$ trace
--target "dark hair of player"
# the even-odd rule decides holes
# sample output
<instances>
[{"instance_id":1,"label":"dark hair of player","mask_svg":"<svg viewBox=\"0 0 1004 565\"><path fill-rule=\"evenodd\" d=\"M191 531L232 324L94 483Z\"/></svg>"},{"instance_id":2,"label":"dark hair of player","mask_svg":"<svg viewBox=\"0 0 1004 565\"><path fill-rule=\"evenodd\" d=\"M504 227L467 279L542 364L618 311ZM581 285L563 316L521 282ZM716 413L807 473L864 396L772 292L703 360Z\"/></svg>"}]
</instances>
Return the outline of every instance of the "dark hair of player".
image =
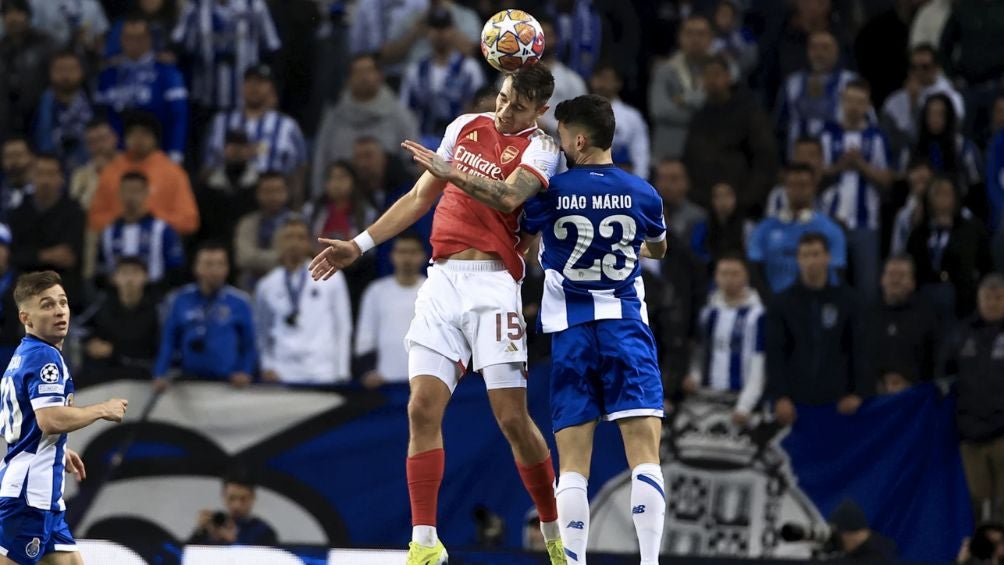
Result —
<instances>
[{"instance_id":1,"label":"dark hair of player","mask_svg":"<svg viewBox=\"0 0 1004 565\"><path fill-rule=\"evenodd\" d=\"M807 232L800 237L798 241L798 248L801 249L802 247L818 243L823 246L824 250L828 253L830 252L830 246L828 241L821 233L815 232Z\"/></svg>"},{"instance_id":2,"label":"dark hair of player","mask_svg":"<svg viewBox=\"0 0 1004 565\"><path fill-rule=\"evenodd\" d=\"M571 125L582 127L586 130L592 145L605 150L611 148L615 129L615 121L612 108L608 100L598 95L591 94L579 96L573 99L564 101L558 104L555 111L555 119L567 127Z\"/></svg>"},{"instance_id":3,"label":"dark hair of player","mask_svg":"<svg viewBox=\"0 0 1004 565\"><path fill-rule=\"evenodd\" d=\"M511 85L516 94L526 98L539 106L547 103L554 91L554 79L549 69L542 64L535 64L523 68L510 75Z\"/></svg>"},{"instance_id":4,"label":"dark hair of player","mask_svg":"<svg viewBox=\"0 0 1004 565\"><path fill-rule=\"evenodd\" d=\"M48 270L43 271L28 273L19 276L16 282L13 297L16 304L21 308L31 299L58 285L62 285L62 280L59 274L54 271Z\"/></svg>"},{"instance_id":5,"label":"dark hair of player","mask_svg":"<svg viewBox=\"0 0 1004 565\"><path fill-rule=\"evenodd\" d=\"M145 273L147 270L147 265L139 256L123 256L117 260L115 268L117 270L129 266L133 266L142 269Z\"/></svg>"},{"instance_id":6,"label":"dark hair of player","mask_svg":"<svg viewBox=\"0 0 1004 565\"><path fill-rule=\"evenodd\" d=\"M127 181L133 181L141 183L146 187L147 187L149 183L149 179L144 173L137 171L131 171L122 175L120 181L120 185Z\"/></svg>"},{"instance_id":7,"label":"dark hair of player","mask_svg":"<svg viewBox=\"0 0 1004 565\"><path fill-rule=\"evenodd\" d=\"M749 272L749 266L743 253L733 251L729 251L722 254L716 261L716 267L724 262L734 262L740 264L748 276Z\"/></svg>"}]
</instances>

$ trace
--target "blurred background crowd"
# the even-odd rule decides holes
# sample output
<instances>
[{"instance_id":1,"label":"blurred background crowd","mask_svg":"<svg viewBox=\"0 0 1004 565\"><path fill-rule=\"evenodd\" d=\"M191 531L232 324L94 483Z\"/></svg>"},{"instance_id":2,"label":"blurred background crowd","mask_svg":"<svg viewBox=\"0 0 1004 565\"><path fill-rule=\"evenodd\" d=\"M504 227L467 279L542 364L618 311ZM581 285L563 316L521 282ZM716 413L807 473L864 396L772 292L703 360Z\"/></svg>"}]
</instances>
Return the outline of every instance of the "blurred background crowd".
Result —
<instances>
[{"instance_id":1,"label":"blurred background crowd","mask_svg":"<svg viewBox=\"0 0 1004 565\"><path fill-rule=\"evenodd\" d=\"M312 283L304 268L321 238L353 238L411 186L417 173L398 145L410 138L436 148L447 124L460 113L493 110L498 78L478 54L481 23L501 8L523 8L539 18L547 38L544 60L557 80L552 104L592 91L610 99L618 122L613 151L616 164L652 182L664 199L670 242L667 258L643 263L651 324L660 348L669 406L699 389L732 390L737 396L734 423L741 426L762 406L786 424L797 419L796 405L833 403L850 415L867 397L938 379L955 383L962 454L978 520L1004 518L1004 278L1004 180L1004 1L987 0L167 0L3 0L0 6L0 288L3 292L0 350L9 358L23 333L11 295L16 273L53 268L63 276L77 319L70 348L80 386L117 378L151 379L163 389L176 377L295 385L375 387L408 379L402 343L428 258L431 215L328 283ZM523 296L534 362L548 357L547 341L532 333L544 276L532 253ZM553 109L539 123L554 133Z\"/></svg>"}]
</instances>

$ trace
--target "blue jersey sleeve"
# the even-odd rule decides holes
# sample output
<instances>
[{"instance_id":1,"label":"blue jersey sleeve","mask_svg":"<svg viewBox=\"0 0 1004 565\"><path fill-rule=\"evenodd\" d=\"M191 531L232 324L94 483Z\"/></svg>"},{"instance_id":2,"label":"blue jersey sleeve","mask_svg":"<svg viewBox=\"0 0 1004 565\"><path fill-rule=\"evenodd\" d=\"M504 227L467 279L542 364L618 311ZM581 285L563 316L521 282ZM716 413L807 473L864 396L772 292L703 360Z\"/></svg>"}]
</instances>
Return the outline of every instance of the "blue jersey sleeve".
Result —
<instances>
[{"instance_id":1,"label":"blue jersey sleeve","mask_svg":"<svg viewBox=\"0 0 1004 565\"><path fill-rule=\"evenodd\" d=\"M165 267L169 270L180 268L184 266L184 253L181 239L173 228L167 226L164 233L162 254L163 253Z\"/></svg>"},{"instance_id":2,"label":"blue jersey sleeve","mask_svg":"<svg viewBox=\"0 0 1004 565\"><path fill-rule=\"evenodd\" d=\"M164 148L172 158L179 160L183 155L186 147L188 120L188 94L182 74L173 66L164 68L165 82L163 94L168 113L170 116L169 123L164 124Z\"/></svg>"},{"instance_id":3,"label":"blue jersey sleeve","mask_svg":"<svg viewBox=\"0 0 1004 565\"><path fill-rule=\"evenodd\" d=\"M51 407L66 405L66 394L73 391L67 389L67 377L64 363L60 355L49 348L33 353L22 361L26 389L28 397L34 410Z\"/></svg>"},{"instance_id":4,"label":"blue jersey sleeve","mask_svg":"<svg viewBox=\"0 0 1004 565\"><path fill-rule=\"evenodd\" d=\"M237 369L250 375L254 374L257 362L256 337L255 328L251 304L247 300L241 299L235 305L234 312L239 330L239 356L236 365Z\"/></svg>"},{"instance_id":5,"label":"blue jersey sleeve","mask_svg":"<svg viewBox=\"0 0 1004 565\"><path fill-rule=\"evenodd\" d=\"M766 231L766 222L762 222L756 226L751 236L748 245L747 253L750 261L755 262L763 262L765 258L764 239Z\"/></svg>"},{"instance_id":6,"label":"blue jersey sleeve","mask_svg":"<svg viewBox=\"0 0 1004 565\"><path fill-rule=\"evenodd\" d=\"M831 245L831 267L844 269L847 265L847 250L846 239L844 233L838 225L832 222L828 222L827 236Z\"/></svg>"},{"instance_id":7,"label":"blue jersey sleeve","mask_svg":"<svg viewBox=\"0 0 1004 565\"><path fill-rule=\"evenodd\" d=\"M172 299L163 325L160 345L153 373L154 378L160 378L165 377L167 373L172 367L176 353L181 349L182 325L182 306L183 296L179 294Z\"/></svg>"},{"instance_id":8,"label":"blue jersey sleeve","mask_svg":"<svg viewBox=\"0 0 1004 565\"><path fill-rule=\"evenodd\" d=\"M551 199L548 193L541 193L530 199L524 204L524 212L521 224L522 231L533 234L539 234L545 227L550 218L548 213L552 208L549 202Z\"/></svg>"},{"instance_id":9,"label":"blue jersey sleeve","mask_svg":"<svg viewBox=\"0 0 1004 565\"><path fill-rule=\"evenodd\" d=\"M646 204L642 210L645 222L645 239L649 242L656 243L665 240L667 230L664 215L664 209L662 200L653 187L647 186L651 193L651 197L646 199Z\"/></svg>"}]
</instances>

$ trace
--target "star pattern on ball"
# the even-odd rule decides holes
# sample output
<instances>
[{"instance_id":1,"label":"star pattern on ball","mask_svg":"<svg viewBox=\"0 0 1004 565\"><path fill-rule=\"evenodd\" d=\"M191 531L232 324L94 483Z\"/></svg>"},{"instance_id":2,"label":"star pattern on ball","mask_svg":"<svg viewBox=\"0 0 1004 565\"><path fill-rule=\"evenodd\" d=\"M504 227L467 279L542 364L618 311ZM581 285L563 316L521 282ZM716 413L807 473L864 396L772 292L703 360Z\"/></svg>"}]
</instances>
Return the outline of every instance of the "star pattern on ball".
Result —
<instances>
[{"instance_id":1,"label":"star pattern on ball","mask_svg":"<svg viewBox=\"0 0 1004 565\"><path fill-rule=\"evenodd\" d=\"M492 22L492 26L499 32L497 37L502 38L507 32L512 34L519 41L520 34L517 28L517 24L526 24L526 20L515 20L511 18L511 13L507 11L500 22ZM537 57L532 50L532 45L527 45L520 42L520 49L518 53L510 55L512 57L518 57L521 61L521 65L525 64L530 60Z\"/></svg>"}]
</instances>

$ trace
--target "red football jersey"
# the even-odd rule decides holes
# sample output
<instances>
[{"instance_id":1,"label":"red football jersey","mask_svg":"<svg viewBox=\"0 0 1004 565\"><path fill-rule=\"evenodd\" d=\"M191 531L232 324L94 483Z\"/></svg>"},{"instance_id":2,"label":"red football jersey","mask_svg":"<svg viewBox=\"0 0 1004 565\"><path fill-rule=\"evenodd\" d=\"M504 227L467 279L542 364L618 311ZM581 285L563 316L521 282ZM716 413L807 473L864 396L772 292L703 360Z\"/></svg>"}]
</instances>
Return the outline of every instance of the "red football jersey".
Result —
<instances>
[{"instance_id":1,"label":"red football jersey","mask_svg":"<svg viewBox=\"0 0 1004 565\"><path fill-rule=\"evenodd\" d=\"M556 142L535 126L511 135L503 134L496 129L493 113L461 115L449 125L437 153L444 159L466 173L503 181L518 167L523 167L539 177L545 188L557 168L559 157ZM435 211L431 239L434 259L445 258L470 248L499 255L511 275L517 280L522 280L525 268L522 255L517 249L519 241L519 219L522 207L508 214L491 208L475 200L449 182Z\"/></svg>"}]
</instances>

